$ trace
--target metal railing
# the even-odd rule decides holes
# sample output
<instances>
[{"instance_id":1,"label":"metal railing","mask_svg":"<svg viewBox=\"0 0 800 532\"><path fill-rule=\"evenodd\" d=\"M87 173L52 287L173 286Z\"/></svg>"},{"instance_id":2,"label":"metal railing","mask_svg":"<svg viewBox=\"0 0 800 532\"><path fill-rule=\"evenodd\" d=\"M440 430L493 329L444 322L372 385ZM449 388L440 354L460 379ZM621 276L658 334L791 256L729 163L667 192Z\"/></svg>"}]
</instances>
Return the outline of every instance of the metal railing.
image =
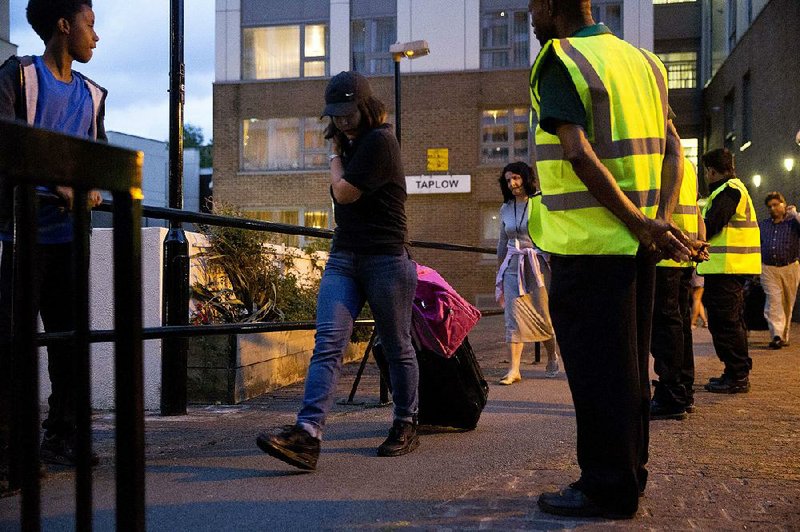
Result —
<instances>
[{"instance_id":1,"label":"metal railing","mask_svg":"<svg viewBox=\"0 0 800 532\"><path fill-rule=\"evenodd\" d=\"M8 122L0 122L0 173L14 192L14 217L15 223L12 352L3 354L11 357L11 436L9 444L9 478L11 485L21 487L21 526L24 531L40 529L39 395L36 309L33 302L37 233L35 185L74 187L74 205L84 207L74 209L75 330L66 341L72 342L78 356L74 357L76 425L76 530L90 530L92 525L92 504L89 299L89 228L88 193L91 188L110 191L114 199L113 220L115 341L115 367L117 523L123 528L142 530L144 526L144 449L141 272L141 187L143 154L136 152Z\"/></svg>"},{"instance_id":2,"label":"metal railing","mask_svg":"<svg viewBox=\"0 0 800 532\"><path fill-rule=\"evenodd\" d=\"M24 530L40 529L39 428L39 375L37 346L71 342L75 349L77 435L76 448L76 530L92 530L90 342L115 342L116 520L118 529L145 530L144 400L143 395L143 341L147 339L171 339L213 335L315 329L315 321L166 326L142 328L141 265L141 220L143 216L185 223L203 224L331 239L334 231L232 217L141 205L142 154L112 146L0 121L0 173L15 185L14 311L13 400L12 483L21 488L21 525ZM109 190L114 200L96 208L113 213L114 293L114 330L89 330L89 209L74 209L75 296L76 324L74 331L37 334L36 311L32 302L36 233L36 185L67 186L75 188L75 205L86 205L89 189ZM450 251L495 254L494 248L413 240L413 247ZM355 325L374 325L373 320L356 320ZM487 310L484 315L500 314L503 310Z\"/></svg>"}]
</instances>

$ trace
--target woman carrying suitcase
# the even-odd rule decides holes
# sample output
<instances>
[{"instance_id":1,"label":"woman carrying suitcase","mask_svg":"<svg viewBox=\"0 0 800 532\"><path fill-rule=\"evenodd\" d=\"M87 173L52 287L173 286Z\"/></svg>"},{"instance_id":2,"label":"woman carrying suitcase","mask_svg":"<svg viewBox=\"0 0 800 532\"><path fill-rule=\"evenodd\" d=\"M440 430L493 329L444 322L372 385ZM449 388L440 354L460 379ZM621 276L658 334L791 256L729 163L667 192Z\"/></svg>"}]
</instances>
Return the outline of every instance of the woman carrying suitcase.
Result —
<instances>
[{"instance_id":1,"label":"woman carrying suitcase","mask_svg":"<svg viewBox=\"0 0 800 532\"><path fill-rule=\"evenodd\" d=\"M498 383L508 385L521 381L520 364L524 343L543 341L548 358L545 375L550 378L558 376L559 366L554 332L549 313L545 274L549 277L549 266L544 256L535 246L528 232L528 218L529 200L537 189L531 169L525 162L515 162L507 165L502 171L499 182L505 203L500 208L501 226L497 249L498 271L496 279L496 300L504 308L505 324L505 339L509 349L510 364L508 372Z\"/></svg>"},{"instance_id":2,"label":"woman carrying suitcase","mask_svg":"<svg viewBox=\"0 0 800 532\"><path fill-rule=\"evenodd\" d=\"M322 115L332 118L324 137L331 139L330 185L336 228L328 261L321 280L317 309L315 347L306 379L304 400L295 425L258 435L257 444L264 452L294 466L309 470L315 470L326 416L332 405L336 384L341 369L343 353L349 342L354 320L366 302L370 305L389 365L394 407L394 421L387 438L377 450L379 456L399 456L413 451L419 444L417 432L418 388L419 375L416 355L411 342L411 310L417 279L415 266L407 253L406 189L399 144L387 123L385 105L373 95L367 79L356 72L342 72L331 79L325 91L325 106Z\"/></svg>"}]
</instances>

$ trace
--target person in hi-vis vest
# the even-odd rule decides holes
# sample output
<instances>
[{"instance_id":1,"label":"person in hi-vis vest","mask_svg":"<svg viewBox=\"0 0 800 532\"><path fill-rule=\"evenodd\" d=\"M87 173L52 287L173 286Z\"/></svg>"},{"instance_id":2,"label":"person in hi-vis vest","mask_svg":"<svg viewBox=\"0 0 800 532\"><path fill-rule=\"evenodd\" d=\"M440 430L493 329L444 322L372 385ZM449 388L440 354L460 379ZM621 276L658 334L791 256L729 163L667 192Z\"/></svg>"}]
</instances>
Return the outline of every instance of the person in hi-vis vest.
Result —
<instances>
[{"instance_id":1,"label":"person in hi-vis vest","mask_svg":"<svg viewBox=\"0 0 800 532\"><path fill-rule=\"evenodd\" d=\"M744 184L736 177L733 153L724 148L709 151L703 155L702 162L711 194L703 211L709 245L709 261L698 265L696 273L705 276L703 302L707 309L708 323L716 353L725 366L723 374L719 377L712 377L705 386L706 391L717 393L746 393L750 390L749 375L753 363L748 350L747 332L744 321L744 309L743 290L745 276L761 274L760 232L752 200Z\"/></svg>"},{"instance_id":2,"label":"person in hi-vis vest","mask_svg":"<svg viewBox=\"0 0 800 532\"><path fill-rule=\"evenodd\" d=\"M534 243L552 255L551 313L575 407L577 427L577 454L582 476L561 491L541 494L537 503L544 512L570 516L634 517L647 480L650 393L648 367L656 253L681 261L690 259L692 243L670 220L677 202L683 163L680 140L669 117L666 72L658 57L616 38L604 24L594 24L589 0L530 0L529 5L535 35L543 46L530 72L531 105L539 120L535 132L537 169L543 195L531 199L530 229Z\"/></svg>"},{"instance_id":3,"label":"person in hi-vis vest","mask_svg":"<svg viewBox=\"0 0 800 532\"><path fill-rule=\"evenodd\" d=\"M688 412L694 412L693 386L694 382L694 363L691 326L693 261L679 262L666 259L657 263L651 346L655 371L659 379L653 382L654 388L650 408L650 419L685 419ZM673 214L673 221L691 240L705 240L705 228L698 204L698 180L694 165L687 159L683 164L684 172L677 206Z\"/></svg>"}]
</instances>

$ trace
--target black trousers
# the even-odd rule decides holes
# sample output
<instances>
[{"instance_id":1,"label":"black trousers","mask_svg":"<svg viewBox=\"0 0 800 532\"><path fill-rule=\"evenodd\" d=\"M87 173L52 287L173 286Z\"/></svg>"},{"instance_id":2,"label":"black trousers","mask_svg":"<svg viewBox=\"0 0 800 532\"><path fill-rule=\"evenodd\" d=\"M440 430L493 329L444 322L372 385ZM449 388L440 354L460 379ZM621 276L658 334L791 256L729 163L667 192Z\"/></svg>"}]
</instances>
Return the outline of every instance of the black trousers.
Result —
<instances>
[{"instance_id":1,"label":"black trousers","mask_svg":"<svg viewBox=\"0 0 800 532\"><path fill-rule=\"evenodd\" d=\"M649 415L650 393L648 367L655 269L655 259L642 251L635 257L553 256L550 309L575 407L577 427L577 455L582 474L577 486L600 503L628 513L637 509L639 492L646 486L649 437Z\"/></svg>"},{"instance_id":2,"label":"black trousers","mask_svg":"<svg viewBox=\"0 0 800 532\"><path fill-rule=\"evenodd\" d=\"M734 379L746 378L752 368L752 360L749 355L747 333L744 318L744 308L743 289L745 278L739 275L725 274L704 275L705 283L705 288L702 299L707 311L709 328L716 353L725 366L724 374L728 377Z\"/></svg>"},{"instance_id":3,"label":"black trousers","mask_svg":"<svg viewBox=\"0 0 800 532\"><path fill-rule=\"evenodd\" d=\"M656 383L653 398L664 405L688 406L693 403L694 363L691 328L691 283L693 268L657 267L652 327L651 352L654 358L654 368L659 379Z\"/></svg>"},{"instance_id":4,"label":"black trousers","mask_svg":"<svg viewBox=\"0 0 800 532\"><path fill-rule=\"evenodd\" d=\"M72 244L37 245L34 278L34 292L30 295L47 332L71 331L75 329L74 306ZM48 347L48 371L51 383L52 392L48 400L49 406L48 414L42 425L48 436L70 437L74 434L75 424L74 382L72 365L74 352L72 345L66 343ZM12 286L13 254L11 242L1 242L0 247L0 436L8 443L8 436L12 386L9 371L12 353Z\"/></svg>"}]
</instances>

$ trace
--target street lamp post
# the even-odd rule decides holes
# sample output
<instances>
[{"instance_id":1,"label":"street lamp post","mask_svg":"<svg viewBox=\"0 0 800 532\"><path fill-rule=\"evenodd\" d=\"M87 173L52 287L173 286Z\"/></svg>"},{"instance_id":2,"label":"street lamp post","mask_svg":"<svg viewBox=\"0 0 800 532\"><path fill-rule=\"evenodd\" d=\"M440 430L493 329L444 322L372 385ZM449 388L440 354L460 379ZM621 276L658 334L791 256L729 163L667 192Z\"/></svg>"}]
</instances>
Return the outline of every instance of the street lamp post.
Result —
<instances>
[{"instance_id":1,"label":"street lamp post","mask_svg":"<svg viewBox=\"0 0 800 532\"><path fill-rule=\"evenodd\" d=\"M401 100L400 77L400 62L403 57L411 59L428 55L430 52L427 41L423 40L400 43L396 43L390 46L389 51L392 55L394 63L395 104L395 119L396 137L399 144L401 141Z\"/></svg>"}]
</instances>

